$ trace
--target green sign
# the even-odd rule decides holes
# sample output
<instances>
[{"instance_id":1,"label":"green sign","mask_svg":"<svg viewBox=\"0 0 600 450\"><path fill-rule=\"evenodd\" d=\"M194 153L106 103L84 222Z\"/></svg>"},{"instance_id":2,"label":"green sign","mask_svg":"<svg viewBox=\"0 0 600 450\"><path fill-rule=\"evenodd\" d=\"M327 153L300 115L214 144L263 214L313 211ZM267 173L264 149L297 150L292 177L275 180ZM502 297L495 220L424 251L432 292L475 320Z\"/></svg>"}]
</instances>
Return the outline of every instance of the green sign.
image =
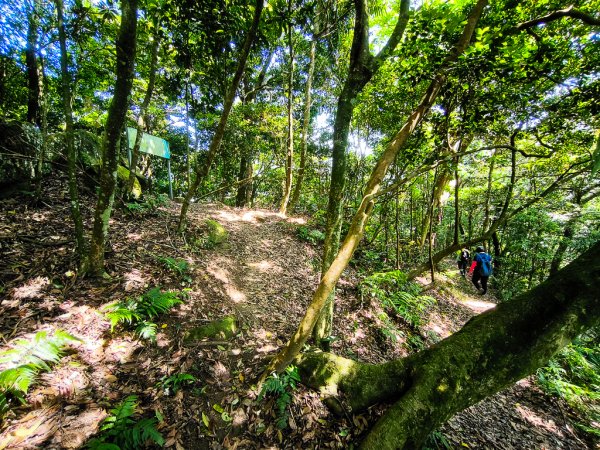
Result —
<instances>
[{"instance_id":1,"label":"green sign","mask_svg":"<svg viewBox=\"0 0 600 450\"><path fill-rule=\"evenodd\" d=\"M161 138L144 133L143 133L139 151L158 156L166 159L170 159L170 154L169 145L167 141ZM127 130L129 148L133 149L137 133L136 129L128 127Z\"/></svg>"}]
</instances>

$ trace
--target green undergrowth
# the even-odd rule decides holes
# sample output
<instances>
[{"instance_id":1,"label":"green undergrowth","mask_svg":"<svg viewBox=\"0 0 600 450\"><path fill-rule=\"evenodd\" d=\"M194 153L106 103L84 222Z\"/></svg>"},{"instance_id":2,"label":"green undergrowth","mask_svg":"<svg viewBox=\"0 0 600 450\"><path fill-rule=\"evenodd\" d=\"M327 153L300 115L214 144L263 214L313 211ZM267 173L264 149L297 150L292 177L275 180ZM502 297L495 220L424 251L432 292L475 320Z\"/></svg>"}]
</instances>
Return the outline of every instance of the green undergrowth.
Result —
<instances>
[{"instance_id":1,"label":"green undergrowth","mask_svg":"<svg viewBox=\"0 0 600 450\"><path fill-rule=\"evenodd\" d=\"M111 331L114 331L115 327L120 325L126 328L133 328L135 332L140 338L155 341L157 334L157 325L154 321L157 317L168 312L173 307L183 302L187 295L185 292L167 291L162 291L157 286L142 295L135 297L131 297L105 305L101 309L111 324Z\"/></svg>"},{"instance_id":2,"label":"green undergrowth","mask_svg":"<svg viewBox=\"0 0 600 450\"><path fill-rule=\"evenodd\" d=\"M104 421L101 426L99 435L88 442L86 448L94 450L133 450L145 447L148 443L152 443L162 446L165 442L163 436L157 429L158 423L164 420L158 411L155 412L155 417L136 419L139 404L137 396L131 394L110 411L109 415Z\"/></svg>"},{"instance_id":3,"label":"green undergrowth","mask_svg":"<svg viewBox=\"0 0 600 450\"><path fill-rule=\"evenodd\" d=\"M5 368L0 373L0 418L16 404L26 404L26 396L30 386L36 382L38 375L42 372L49 372L62 358L69 343L79 342L79 339L61 330L57 330L51 335L44 331L38 332L32 339L18 339L10 344L10 349L0 353L0 368Z\"/></svg>"},{"instance_id":4,"label":"green undergrowth","mask_svg":"<svg viewBox=\"0 0 600 450\"><path fill-rule=\"evenodd\" d=\"M125 206L129 212L135 215L140 216L149 215L157 213L158 209L168 203L168 196L164 194L159 194L157 195L145 195L142 201L138 201L126 203Z\"/></svg>"},{"instance_id":5,"label":"green undergrowth","mask_svg":"<svg viewBox=\"0 0 600 450\"><path fill-rule=\"evenodd\" d=\"M289 417L289 407L292 401L293 391L297 388L297 384L300 382L300 378L297 367L292 365L287 367L285 371L281 374L273 373L266 379L257 400L261 401L267 397L274 398L276 409L276 425L280 430L287 429Z\"/></svg>"},{"instance_id":6,"label":"green undergrowth","mask_svg":"<svg viewBox=\"0 0 600 450\"><path fill-rule=\"evenodd\" d=\"M186 386L190 386L197 382L197 378L190 374L186 373L180 373L178 374L174 374L170 376L166 376L162 378L158 385L163 391L166 396L173 395Z\"/></svg>"},{"instance_id":7,"label":"green undergrowth","mask_svg":"<svg viewBox=\"0 0 600 450\"><path fill-rule=\"evenodd\" d=\"M319 244L323 242L325 238L325 234L321 231L315 228L312 228L308 226L302 225L297 228L296 233L298 238L303 241L308 242L314 245Z\"/></svg>"},{"instance_id":8,"label":"green undergrowth","mask_svg":"<svg viewBox=\"0 0 600 450\"><path fill-rule=\"evenodd\" d=\"M600 431L596 424L600 422L600 329L592 329L576 339L551 359L547 366L537 370L537 382L544 391L552 395L562 398L572 407L580 413L587 423L578 423L577 426L592 437L595 441L600 441Z\"/></svg>"},{"instance_id":9,"label":"green undergrowth","mask_svg":"<svg viewBox=\"0 0 600 450\"><path fill-rule=\"evenodd\" d=\"M188 283L192 281L189 274L190 270L190 264L186 260L178 258L174 258L166 256L156 256L156 258L165 268L179 277L183 281Z\"/></svg>"},{"instance_id":10,"label":"green undergrowth","mask_svg":"<svg viewBox=\"0 0 600 450\"><path fill-rule=\"evenodd\" d=\"M363 279L360 284L360 291L363 298L367 297L377 299L385 309L401 317L409 324L414 327L418 327L422 325L423 320L428 309L435 304L435 299L429 296L421 295L421 287L416 283L409 281L405 273L397 270L388 272L377 272Z\"/></svg>"}]
</instances>

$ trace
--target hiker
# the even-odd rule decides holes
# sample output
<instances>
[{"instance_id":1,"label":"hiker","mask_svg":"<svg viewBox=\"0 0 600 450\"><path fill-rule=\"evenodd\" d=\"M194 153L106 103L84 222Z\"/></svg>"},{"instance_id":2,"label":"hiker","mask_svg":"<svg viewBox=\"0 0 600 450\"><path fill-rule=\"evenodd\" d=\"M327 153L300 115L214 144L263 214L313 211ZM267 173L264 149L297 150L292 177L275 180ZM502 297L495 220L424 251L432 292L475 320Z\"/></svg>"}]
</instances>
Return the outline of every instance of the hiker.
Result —
<instances>
[{"instance_id":1,"label":"hiker","mask_svg":"<svg viewBox=\"0 0 600 450\"><path fill-rule=\"evenodd\" d=\"M466 277L467 269L469 265L471 259L469 250L465 248L464 248L458 252L457 253L457 263L459 270L460 274L464 277Z\"/></svg>"},{"instance_id":2,"label":"hiker","mask_svg":"<svg viewBox=\"0 0 600 450\"><path fill-rule=\"evenodd\" d=\"M487 292L488 278L492 273L491 256L487 254L482 246L478 246L476 249L476 253L469 271L469 275L472 275L472 282L478 291L482 290L481 295L485 295Z\"/></svg>"}]
</instances>

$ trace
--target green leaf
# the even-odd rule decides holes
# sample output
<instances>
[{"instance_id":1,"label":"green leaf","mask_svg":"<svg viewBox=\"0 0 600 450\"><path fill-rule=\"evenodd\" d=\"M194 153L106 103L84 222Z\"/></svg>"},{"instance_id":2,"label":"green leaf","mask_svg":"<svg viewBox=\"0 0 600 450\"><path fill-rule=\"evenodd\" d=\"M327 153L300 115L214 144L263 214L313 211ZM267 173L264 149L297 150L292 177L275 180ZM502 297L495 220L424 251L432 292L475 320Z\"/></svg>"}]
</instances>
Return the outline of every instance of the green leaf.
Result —
<instances>
[{"instance_id":1,"label":"green leaf","mask_svg":"<svg viewBox=\"0 0 600 450\"><path fill-rule=\"evenodd\" d=\"M223 413L224 411L224 409L218 404L214 404L213 407L213 409L219 413Z\"/></svg>"},{"instance_id":2,"label":"green leaf","mask_svg":"<svg viewBox=\"0 0 600 450\"><path fill-rule=\"evenodd\" d=\"M202 420L206 428L210 428L210 422L208 417L203 411L202 414Z\"/></svg>"}]
</instances>

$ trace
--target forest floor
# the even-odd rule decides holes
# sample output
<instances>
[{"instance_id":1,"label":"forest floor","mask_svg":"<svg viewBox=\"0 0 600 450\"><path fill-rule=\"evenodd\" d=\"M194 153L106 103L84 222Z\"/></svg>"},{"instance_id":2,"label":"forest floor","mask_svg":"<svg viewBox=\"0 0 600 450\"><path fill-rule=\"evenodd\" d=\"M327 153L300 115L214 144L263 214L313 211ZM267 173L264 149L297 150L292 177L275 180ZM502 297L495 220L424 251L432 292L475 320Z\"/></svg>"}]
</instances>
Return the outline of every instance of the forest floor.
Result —
<instances>
[{"instance_id":1,"label":"forest floor","mask_svg":"<svg viewBox=\"0 0 600 450\"><path fill-rule=\"evenodd\" d=\"M353 448L385 409L385 405L337 419L324 407L317 393L300 385L294 392L285 430L276 428L277 409L273 398L258 399L254 384L267 362L295 331L318 280L319 248L297 238L297 229L306 219L297 217L285 218L271 211L235 209L221 205L193 204L186 234L175 233L178 205L170 202L154 211L142 212L118 208L111 220L107 265L111 280L78 279L75 273L72 235L67 188L61 182L47 184L43 201L34 207L21 193L0 200L0 350L6 350L16 338L31 338L37 331L62 329L81 339L51 371L43 373L27 395L28 404L13 408L0 424L0 448L80 448L95 434L110 408L129 395L136 394L140 399L139 415L152 418L158 410L163 419L158 428L166 440L165 447L180 449L311 448ZM337 290L334 353L374 364L407 355L457 331L470 317L494 306L493 296L478 296L473 287L450 265L438 276L437 287L427 292L437 300L427 313L426 323L416 332L399 318L382 319L381 306L371 299L361 297L358 287L361 275L350 269L345 272ZM563 401L544 395L529 377L453 417L438 433L429 448L516 449L561 449L594 448L575 428L576 416ZM112 332L101 306L141 294L154 287L187 292L185 303L157 319L159 333L156 343L137 340L133 333L118 327ZM184 336L188 330L226 316L235 316L239 328L235 338L184 344ZM228 241L214 246L206 245L204 223L208 218L218 221L229 233ZM163 382L169 375L188 373L198 380L174 393ZM181 275L165 267L164 257L186 260L190 272ZM91 224L92 196L82 196L87 226Z\"/></svg>"}]
</instances>

